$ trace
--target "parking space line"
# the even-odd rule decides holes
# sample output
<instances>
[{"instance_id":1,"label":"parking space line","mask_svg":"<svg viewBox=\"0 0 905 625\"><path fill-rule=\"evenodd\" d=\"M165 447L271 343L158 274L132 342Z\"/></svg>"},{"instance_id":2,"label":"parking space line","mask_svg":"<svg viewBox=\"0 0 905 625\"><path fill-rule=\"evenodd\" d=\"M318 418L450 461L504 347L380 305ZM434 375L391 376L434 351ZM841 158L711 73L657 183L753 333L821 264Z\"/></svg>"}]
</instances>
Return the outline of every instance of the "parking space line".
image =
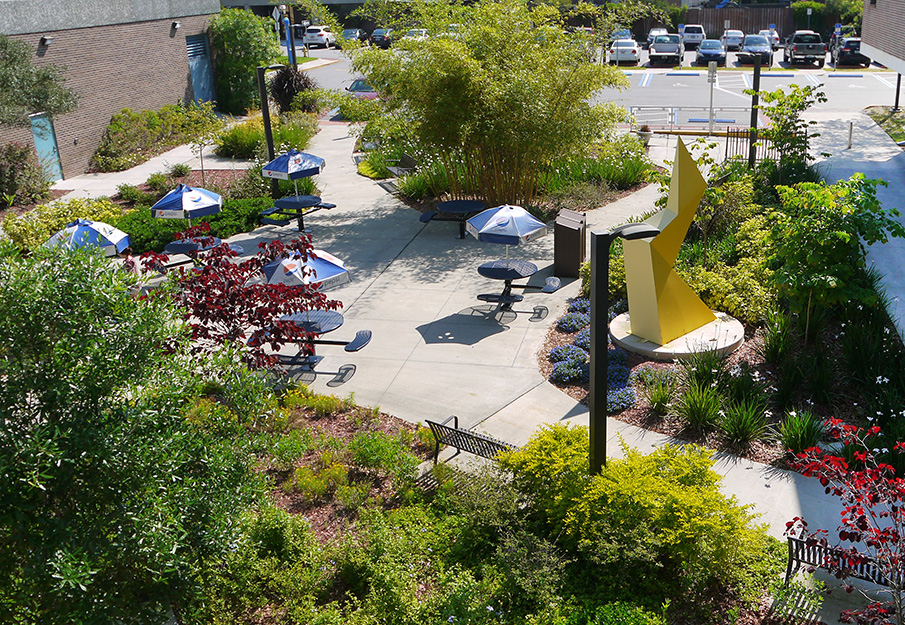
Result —
<instances>
[{"instance_id":1,"label":"parking space line","mask_svg":"<svg viewBox=\"0 0 905 625\"><path fill-rule=\"evenodd\" d=\"M641 87L645 87L649 86L650 83L653 76L653 74L651 73L646 73L642 79L639 86Z\"/></svg>"},{"instance_id":2,"label":"parking space line","mask_svg":"<svg viewBox=\"0 0 905 625\"><path fill-rule=\"evenodd\" d=\"M858 74L838 73L840 74L834 73L827 73L827 78L838 78L842 77L857 78L862 78L864 74Z\"/></svg>"},{"instance_id":3,"label":"parking space line","mask_svg":"<svg viewBox=\"0 0 905 625\"><path fill-rule=\"evenodd\" d=\"M820 86L820 81L812 74L807 74L806 76L807 80L811 82L812 84L816 86Z\"/></svg>"},{"instance_id":4,"label":"parking space line","mask_svg":"<svg viewBox=\"0 0 905 625\"><path fill-rule=\"evenodd\" d=\"M746 73L742 73L743 81L744 79L745 89L749 89L753 86L752 85L750 81L749 74L745 72Z\"/></svg>"},{"instance_id":5,"label":"parking space line","mask_svg":"<svg viewBox=\"0 0 905 625\"><path fill-rule=\"evenodd\" d=\"M883 77L877 74L872 74L873 77L889 88L894 89L895 87L892 83L888 81Z\"/></svg>"}]
</instances>

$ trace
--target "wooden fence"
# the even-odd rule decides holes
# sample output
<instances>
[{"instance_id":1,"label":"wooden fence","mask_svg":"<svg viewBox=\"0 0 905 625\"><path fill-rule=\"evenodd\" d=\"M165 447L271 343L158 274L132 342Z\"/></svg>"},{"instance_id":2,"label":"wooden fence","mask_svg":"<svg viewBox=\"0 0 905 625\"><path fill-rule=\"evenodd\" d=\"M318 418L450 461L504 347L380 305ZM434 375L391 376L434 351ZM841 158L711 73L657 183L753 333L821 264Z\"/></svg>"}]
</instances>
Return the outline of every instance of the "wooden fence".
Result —
<instances>
[{"instance_id":1,"label":"wooden fence","mask_svg":"<svg viewBox=\"0 0 905 625\"><path fill-rule=\"evenodd\" d=\"M703 8L693 8L688 10L686 23L693 24L699 24L703 26L708 38L719 39L725 29L725 23L728 19L730 29L740 30L747 34L756 33L760 30L768 29L771 24L775 24L777 32L782 39L791 34L795 31L793 11L788 7L745 5L746 6L719 9Z\"/></svg>"}]
</instances>

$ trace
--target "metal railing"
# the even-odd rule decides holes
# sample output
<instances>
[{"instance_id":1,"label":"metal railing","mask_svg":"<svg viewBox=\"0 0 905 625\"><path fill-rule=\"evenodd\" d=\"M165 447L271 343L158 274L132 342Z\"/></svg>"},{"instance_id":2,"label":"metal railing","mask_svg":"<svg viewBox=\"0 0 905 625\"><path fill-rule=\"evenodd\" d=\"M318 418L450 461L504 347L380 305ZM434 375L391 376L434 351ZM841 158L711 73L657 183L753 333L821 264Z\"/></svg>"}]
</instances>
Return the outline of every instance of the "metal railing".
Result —
<instances>
[{"instance_id":1,"label":"metal railing","mask_svg":"<svg viewBox=\"0 0 905 625\"><path fill-rule=\"evenodd\" d=\"M635 126L646 125L662 129L677 130L685 128L697 129L708 128L710 119L710 106L688 106L674 107L652 106L630 106L630 111L635 121ZM741 125L750 120L751 108L747 107L713 107L714 126L722 128Z\"/></svg>"}]
</instances>

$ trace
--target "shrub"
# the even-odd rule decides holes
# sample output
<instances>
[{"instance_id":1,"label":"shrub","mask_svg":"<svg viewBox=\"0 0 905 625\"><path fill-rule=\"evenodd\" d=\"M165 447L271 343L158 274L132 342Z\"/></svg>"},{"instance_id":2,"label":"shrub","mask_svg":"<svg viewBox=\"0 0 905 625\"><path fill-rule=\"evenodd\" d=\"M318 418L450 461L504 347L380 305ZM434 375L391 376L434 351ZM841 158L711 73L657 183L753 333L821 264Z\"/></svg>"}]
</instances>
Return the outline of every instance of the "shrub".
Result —
<instances>
[{"instance_id":1,"label":"shrub","mask_svg":"<svg viewBox=\"0 0 905 625\"><path fill-rule=\"evenodd\" d=\"M762 438L767 429L767 418L763 402L756 401L743 401L739 403L732 403L727 406L719 422L719 426L725 440L731 445L739 449L747 447L752 441Z\"/></svg>"},{"instance_id":2,"label":"shrub","mask_svg":"<svg viewBox=\"0 0 905 625\"><path fill-rule=\"evenodd\" d=\"M774 364L780 363L790 355L793 346L792 337L792 320L791 316L772 309L767 315L763 333L763 343L760 349L761 354L767 362Z\"/></svg>"},{"instance_id":3,"label":"shrub","mask_svg":"<svg viewBox=\"0 0 905 625\"><path fill-rule=\"evenodd\" d=\"M825 429L823 421L819 417L808 411L791 411L786 416L779 428L779 438L784 448L797 455L806 449L816 446L823 437Z\"/></svg>"},{"instance_id":4,"label":"shrub","mask_svg":"<svg viewBox=\"0 0 905 625\"><path fill-rule=\"evenodd\" d=\"M775 295L769 288L769 271L761 259L743 258L734 265L715 264L711 270L696 266L677 266L678 273L701 298L710 309L722 311L749 323L760 323L775 302Z\"/></svg>"},{"instance_id":5,"label":"shrub","mask_svg":"<svg viewBox=\"0 0 905 625\"><path fill-rule=\"evenodd\" d=\"M758 402L762 404L766 404L767 383L756 370L752 372L747 362L731 367L728 374L726 393L729 400L736 403L747 402Z\"/></svg>"},{"instance_id":6,"label":"shrub","mask_svg":"<svg viewBox=\"0 0 905 625\"><path fill-rule=\"evenodd\" d=\"M175 163L170 166L168 173L172 178L182 178L190 174L192 170L190 166L186 163Z\"/></svg>"},{"instance_id":7,"label":"shrub","mask_svg":"<svg viewBox=\"0 0 905 625\"><path fill-rule=\"evenodd\" d=\"M801 384L803 377L803 371L798 361L794 357L789 356L780 364L778 373L774 380L776 390L772 398L776 407L783 410L787 409L793 405L796 394L800 391Z\"/></svg>"},{"instance_id":8,"label":"shrub","mask_svg":"<svg viewBox=\"0 0 905 625\"><path fill-rule=\"evenodd\" d=\"M217 135L215 151L217 155L229 158L251 159L255 157L257 147L264 139L263 119L259 113L250 116L247 120L230 126Z\"/></svg>"},{"instance_id":9,"label":"shrub","mask_svg":"<svg viewBox=\"0 0 905 625\"><path fill-rule=\"evenodd\" d=\"M555 346L549 353L549 360L556 363L566 361L576 361L580 363L586 362L588 358L588 352L581 348L574 345Z\"/></svg>"},{"instance_id":10,"label":"shrub","mask_svg":"<svg viewBox=\"0 0 905 625\"><path fill-rule=\"evenodd\" d=\"M711 387L719 391L725 390L729 376L723 355L716 350L702 349L693 352L685 359L679 362L685 380L689 385L696 384L701 387Z\"/></svg>"},{"instance_id":11,"label":"shrub","mask_svg":"<svg viewBox=\"0 0 905 625\"><path fill-rule=\"evenodd\" d=\"M833 365L825 349L819 348L812 352L810 360L810 368L806 383L808 391L814 401L826 404L831 404L835 394Z\"/></svg>"},{"instance_id":12,"label":"shrub","mask_svg":"<svg viewBox=\"0 0 905 625\"><path fill-rule=\"evenodd\" d=\"M644 180L652 166L642 143L633 135L623 135L610 141L603 142L597 146L597 154L593 156L566 159L555 163L545 173L540 175L540 185L546 193L556 193L574 184L583 182L604 183L609 187L617 189L628 189Z\"/></svg>"},{"instance_id":13,"label":"shrub","mask_svg":"<svg viewBox=\"0 0 905 625\"><path fill-rule=\"evenodd\" d=\"M721 403L721 399L717 389L710 385L704 385L696 381L690 381L675 408L676 415L684 421L688 427L700 432L712 429L719 422Z\"/></svg>"},{"instance_id":14,"label":"shrub","mask_svg":"<svg viewBox=\"0 0 905 625\"><path fill-rule=\"evenodd\" d=\"M618 387L609 387L607 393L607 409L609 414L616 414L633 406L636 400L636 396L634 388L628 385Z\"/></svg>"},{"instance_id":15,"label":"shrub","mask_svg":"<svg viewBox=\"0 0 905 625\"><path fill-rule=\"evenodd\" d=\"M137 254L149 251L161 252L167 244L173 240L176 233L185 230L187 226L184 220L160 219L154 218L149 207L144 205L139 205L135 209L124 214L116 221L115 226L129 234L133 249ZM259 213L272 205L272 198L253 198L251 199L226 199L221 212L205 218L210 226L210 235L224 239L240 233L248 232L257 227Z\"/></svg>"},{"instance_id":16,"label":"shrub","mask_svg":"<svg viewBox=\"0 0 905 625\"><path fill-rule=\"evenodd\" d=\"M233 114L243 114L246 110L260 105L256 77L256 67L267 65L280 54L280 48L274 38L271 19L257 16L243 9L224 9L210 21L210 37L214 55L218 107L225 112Z\"/></svg>"},{"instance_id":17,"label":"shrub","mask_svg":"<svg viewBox=\"0 0 905 625\"><path fill-rule=\"evenodd\" d=\"M417 201L426 199L435 196L428 175L422 172L418 172L401 177L395 181L397 185L401 196L410 200Z\"/></svg>"},{"instance_id":18,"label":"shrub","mask_svg":"<svg viewBox=\"0 0 905 625\"><path fill-rule=\"evenodd\" d=\"M294 100L301 93L317 89L317 83L306 71L300 71L290 64L277 71L270 80L269 85L270 95L277 104L281 113L286 113L293 109ZM309 106L304 108L294 109L308 113L317 111Z\"/></svg>"},{"instance_id":19,"label":"shrub","mask_svg":"<svg viewBox=\"0 0 905 625\"><path fill-rule=\"evenodd\" d=\"M566 360L566 361L557 362L554 366L550 376L551 381L558 384L569 384L584 383L589 380L589 364Z\"/></svg>"},{"instance_id":20,"label":"shrub","mask_svg":"<svg viewBox=\"0 0 905 625\"><path fill-rule=\"evenodd\" d=\"M173 180L168 176L161 172L156 172L149 175L145 183L155 195L159 198L165 195L175 187Z\"/></svg>"},{"instance_id":21,"label":"shrub","mask_svg":"<svg viewBox=\"0 0 905 625\"><path fill-rule=\"evenodd\" d=\"M590 314L590 298L579 297L569 301L568 312L573 313L577 313Z\"/></svg>"},{"instance_id":22,"label":"shrub","mask_svg":"<svg viewBox=\"0 0 905 625\"><path fill-rule=\"evenodd\" d=\"M122 171L145 161L149 158L207 133L221 124L210 103L192 104L166 105L158 111L149 110L136 112L126 108L113 116L91 161L91 167L98 171Z\"/></svg>"},{"instance_id":23,"label":"shrub","mask_svg":"<svg viewBox=\"0 0 905 625\"><path fill-rule=\"evenodd\" d=\"M156 196L143 192L134 185L124 183L117 186L117 192L122 200L135 204L141 203L151 205L156 201Z\"/></svg>"},{"instance_id":24,"label":"shrub","mask_svg":"<svg viewBox=\"0 0 905 625\"><path fill-rule=\"evenodd\" d=\"M577 332L572 344L588 352L590 351L590 327L587 327Z\"/></svg>"},{"instance_id":25,"label":"shrub","mask_svg":"<svg viewBox=\"0 0 905 625\"><path fill-rule=\"evenodd\" d=\"M301 151L308 147L312 137L318 132L318 124L316 116L307 113L294 112L281 115L278 123L273 128L274 143L278 154L286 151L291 148ZM263 142L260 147L262 155L264 147Z\"/></svg>"},{"instance_id":26,"label":"shrub","mask_svg":"<svg viewBox=\"0 0 905 625\"><path fill-rule=\"evenodd\" d=\"M291 431L284 435L277 438L271 449L274 465L278 468L284 470L289 469L309 451L314 445L314 440L310 431L306 429L297 429Z\"/></svg>"},{"instance_id":27,"label":"shrub","mask_svg":"<svg viewBox=\"0 0 905 625\"><path fill-rule=\"evenodd\" d=\"M34 203L49 197L50 183L45 177L34 149L25 145L13 143L0 145L0 200L6 199L5 204L11 205L18 204L22 205Z\"/></svg>"},{"instance_id":28,"label":"shrub","mask_svg":"<svg viewBox=\"0 0 905 625\"><path fill-rule=\"evenodd\" d=\"M557 329L563 332L572 333L576 332L589 325L590 321L590 316L585 313L565 313L557 322Z\"/></svg>"},{"instance_id":29,"label":"shrub","mask_svg":"<svg viewBox=\"0 0 905 625\"><path fill-rule=\"evenodd\" d=\"M674 370L665 368L655 368L647 366L639 368L635 373L635 379L640 382L642 396L648 401L655 413L663 416L668 412L677 383L676 375Z\"/></svg>"},{"instance_id":30,"label":"shrub","mask_svg":"<svg viewBox=\"0 0 905 625\"><path fill-rule=\"evenodd\" d=\"M407 446L397 437L378 431L359 433L349 442L348 449L355 465L386 473L398 487L400 484L414 480L420 460L407 450Z\"/></svg>"},{"instance_id":31,"label":"shrub","mask_svg":"<svg viewBox=\"0 0 905 625\"><path fill-rule=\"evenodd\" d=\"M710 452L696 445L662 446L647 456L623 445L624 459L610 459L599 476L592 477L567 513L564 537L566 544L574 545L593 563L610 571L612 576L633 596L646 596L654 601L678 589L688 592L699 591L714 583L728 583L739 571L741 562L761 556L767 540L764 529L752 525L753 516L748 509L720 492L721 477L714 472Z\"/></svg>"},{"instance_id":32,"label":"shrub","mask_svg":"<svg viewBox=\"0 0 905 625\"><path fill-rule=\"evenodd\" d=\"M4 219L3 228L15 244L25 249L34 249L44 243L55 233L78 218L90 219L115 225L116 218L121 214L121 208L105 198L97 199L79 199L63 200L38 206L34 210L20 216L10 214Z\"/></svg>"}]
</instances>

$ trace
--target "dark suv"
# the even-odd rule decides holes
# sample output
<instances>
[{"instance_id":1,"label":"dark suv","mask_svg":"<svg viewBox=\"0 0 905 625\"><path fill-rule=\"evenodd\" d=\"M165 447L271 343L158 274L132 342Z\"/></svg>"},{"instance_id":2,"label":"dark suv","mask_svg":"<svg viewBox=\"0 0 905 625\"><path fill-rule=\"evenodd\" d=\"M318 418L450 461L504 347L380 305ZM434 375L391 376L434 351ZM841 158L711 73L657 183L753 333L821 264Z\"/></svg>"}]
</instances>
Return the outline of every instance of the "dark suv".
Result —
<instances>
[{"instance_id":1,"label":"dark suv","mask_svg":"<svg viewBox=\"0 0 905 625\"><path fill-rule=\"evenodd\" d=\"M392 45L393 39L393 33L392 29L385 29L379 28L372 32L369 39L371 44L386 50Z\"/></svg>"},{"instance_id":2,"label":"dark suv","mask_svg":"<svg viewBox=\"0 0 905 625\"><path fill-rule=\"evenodd\" d=\"M839 39L832 51L832 57L835 66L844 65L862 65L869 67L871 63L871 59L867 57L860 52L861 40L859 36Z\"/></svg>"}]
</instances>

